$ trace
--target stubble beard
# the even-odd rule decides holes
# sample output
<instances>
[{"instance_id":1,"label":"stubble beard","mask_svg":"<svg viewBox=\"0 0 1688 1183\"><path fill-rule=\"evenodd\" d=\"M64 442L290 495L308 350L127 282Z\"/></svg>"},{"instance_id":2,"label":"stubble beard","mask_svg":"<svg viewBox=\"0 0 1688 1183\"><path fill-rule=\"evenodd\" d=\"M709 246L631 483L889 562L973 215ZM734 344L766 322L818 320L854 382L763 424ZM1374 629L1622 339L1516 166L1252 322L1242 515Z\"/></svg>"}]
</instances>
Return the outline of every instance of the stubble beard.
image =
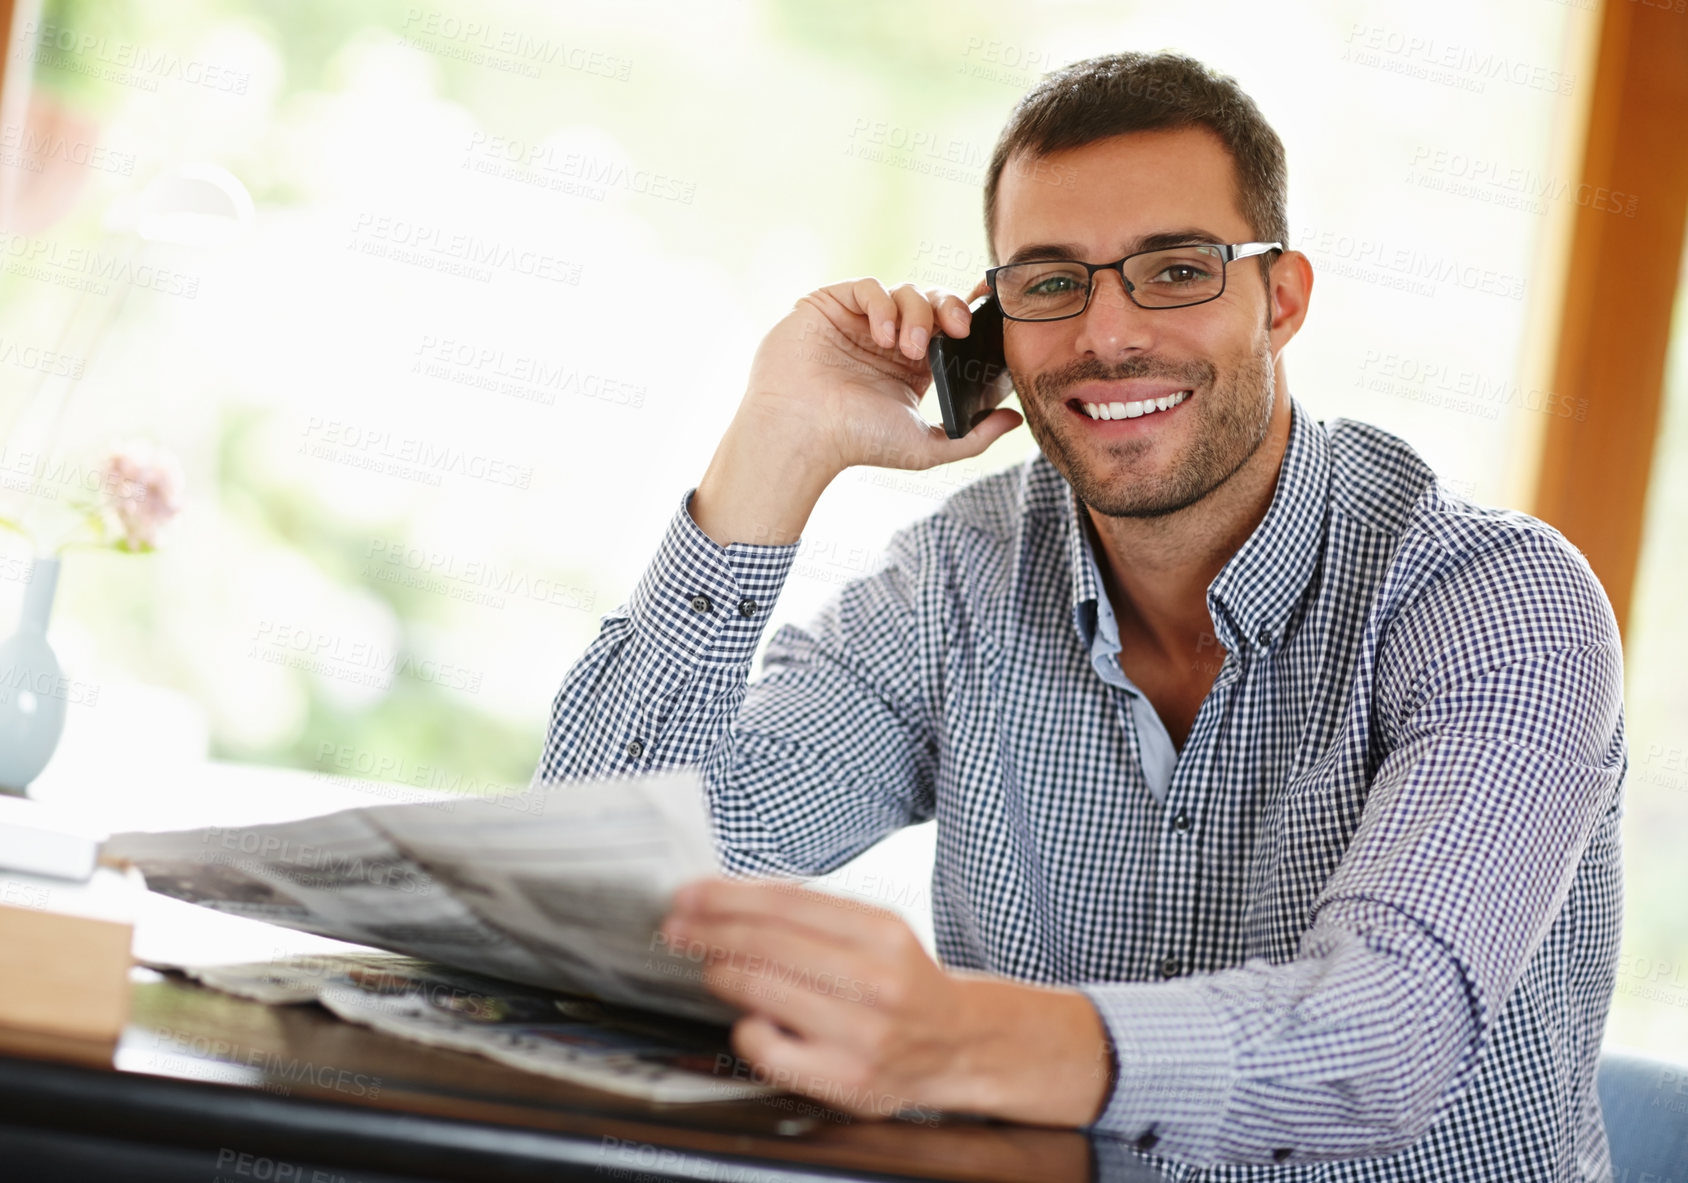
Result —
<instances>
[{"instance_id":1,"label":"stubble beard","mask_svg":"<svg viewBox=\"0 0 1688 1183\"><path fill-rule=\"evenodd\" d=\"M1215 385L1216 367L1207 359L1174 366L1139 356L1111 367L1092 357L1030 377L1031 398L1021 397L1026 423L1041 451L1072 487L1080 501L1102 515L1123 518L1156 518L1176 513L1202 500L1239 470L1264 442L1270 426L1275 396L1275 376L1267 337L1261 334L1252 353L1243 358L1224 385ZM1087 428L1071 419L1066 392L1081 381L1170 380L1197 392L1181 409L1196 418L1192 428L1181 428L1191 440L1161 476L1147 477L1139 471L1144 459L1155 447L1153 440L1116 441L1103 448L1081 438Z\"/></svg>"}]
</instances>

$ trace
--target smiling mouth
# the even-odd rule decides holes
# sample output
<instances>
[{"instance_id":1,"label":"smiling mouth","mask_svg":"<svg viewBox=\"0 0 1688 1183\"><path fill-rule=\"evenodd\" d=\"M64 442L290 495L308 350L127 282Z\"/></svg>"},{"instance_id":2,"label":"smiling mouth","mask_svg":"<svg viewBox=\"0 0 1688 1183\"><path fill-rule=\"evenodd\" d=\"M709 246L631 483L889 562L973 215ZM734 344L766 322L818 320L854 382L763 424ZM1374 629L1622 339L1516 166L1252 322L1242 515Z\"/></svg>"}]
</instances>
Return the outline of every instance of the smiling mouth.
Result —
<instances>
[{"instance_id":1,"label":"smiling mouth","mask_svg":"<svg viewBox=\"0 0 1688 1183\"><path fill-rule=\"evenodd\" d=\"M1165 412L1179 406L1191 397L1195 391L1191 389L1174 393L1157 399L1123 402L1097 403L1074 399L1068 401L1068 407L1095 420L1109 420L1134 419Z\"/></svg>"}]
</instances>

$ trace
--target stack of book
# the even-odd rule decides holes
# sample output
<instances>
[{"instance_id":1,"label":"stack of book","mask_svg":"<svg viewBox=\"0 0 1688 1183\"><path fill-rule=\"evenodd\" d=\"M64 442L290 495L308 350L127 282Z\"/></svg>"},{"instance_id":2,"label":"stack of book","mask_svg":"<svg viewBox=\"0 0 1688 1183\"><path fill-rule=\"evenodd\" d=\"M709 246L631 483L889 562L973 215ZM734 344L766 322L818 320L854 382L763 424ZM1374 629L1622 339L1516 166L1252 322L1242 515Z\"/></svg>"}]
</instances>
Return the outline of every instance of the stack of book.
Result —
<instances>
[{"instance_id":1,"label":"stack of book","mask_svg":"<svg viewBox=\"0 0 1688 1183\"><path fill-rule=\"evenodd\" d=\"M40 1038L110 1044L118 1038L126 1021L133 921L137 901L145 886L134 873L98 866L99 837L80 831L75 822L25 798L0 797L0 1043L24 1049Z\"/></svg>"}]
</instances>

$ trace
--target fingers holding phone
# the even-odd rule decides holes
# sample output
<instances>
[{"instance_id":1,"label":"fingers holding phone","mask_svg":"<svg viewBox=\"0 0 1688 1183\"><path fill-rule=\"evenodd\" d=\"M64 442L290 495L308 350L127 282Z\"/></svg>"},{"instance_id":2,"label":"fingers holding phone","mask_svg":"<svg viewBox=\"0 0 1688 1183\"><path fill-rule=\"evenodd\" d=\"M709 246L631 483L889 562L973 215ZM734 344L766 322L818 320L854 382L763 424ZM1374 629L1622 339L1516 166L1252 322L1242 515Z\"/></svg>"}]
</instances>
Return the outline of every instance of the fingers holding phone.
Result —
<instances>
[{"instance_id":1,"label":"fingers holding phone","mask_svg":"<svg viewBox=\"0 0 1688 1183\"><path fill-rule=\"evenodd\" d=\"M1011 411L964 442L927 423L918 407L932 379L926 355L933 336L964 340L971 329L972 314L959 294L941 289L921 290L908 283L889 289L871 276L832 284L803 297L764 340L753 362L749 389L741 411L777 427L791 446L800 446L837 472L856 464L917 470L975 455L1021 420Z\"/></svg>"},{"instance_id":2,"label":"fingers holding phone","mask_svg":"<svg viewBox=\"0 0 1688 1183\"><path fill-rule=\"evenodd\" d=\"M995 409L959 438L924 419L918 406L933 377L926 355L933 339L960 343L973 332L973 314L959 294L939 289L921 290L908 283L889 289L871 276L830 285L804 296L762 341L753 359L746 394L691 499L690 512L702 530L723 547L736 542L786 543L798 537L823 490L844 470L856 464L915 470L976 456L1023 420L1013 410Z\"/></svg>"}]
</instances>

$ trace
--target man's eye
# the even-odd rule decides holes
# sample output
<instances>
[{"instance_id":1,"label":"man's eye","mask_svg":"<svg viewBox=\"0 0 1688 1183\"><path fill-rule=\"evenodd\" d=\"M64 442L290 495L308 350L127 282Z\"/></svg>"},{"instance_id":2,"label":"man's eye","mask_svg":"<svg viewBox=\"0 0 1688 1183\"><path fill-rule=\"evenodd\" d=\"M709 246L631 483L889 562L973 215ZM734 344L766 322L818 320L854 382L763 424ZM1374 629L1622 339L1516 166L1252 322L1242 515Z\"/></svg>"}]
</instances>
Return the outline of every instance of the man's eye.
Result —
<instances>
[{"instance_id":1,"label":"man's eye","mask_svg":"<svg viewBox=\"0 0 1688 1183\"><path fill-rule=\"evenodd\" d=\"M1155 283L1167 283L1177 285L1203 282L1211 278L1211 273L1190 264L1172 264L1162 269L1151 281Z\"/></svg>"},{"instance_id":2,"label":"man's eye","mask_svg":"<svg viewBox=\"0 0 1688 1183\"><path fill-rule=\"evenodd\" d=\"M1048 295L1065 294L1078 289L1075 277L1069 274L1057 274L1032 279L1025 289L1027 295Z\"/></svg>"}]
</instances>

